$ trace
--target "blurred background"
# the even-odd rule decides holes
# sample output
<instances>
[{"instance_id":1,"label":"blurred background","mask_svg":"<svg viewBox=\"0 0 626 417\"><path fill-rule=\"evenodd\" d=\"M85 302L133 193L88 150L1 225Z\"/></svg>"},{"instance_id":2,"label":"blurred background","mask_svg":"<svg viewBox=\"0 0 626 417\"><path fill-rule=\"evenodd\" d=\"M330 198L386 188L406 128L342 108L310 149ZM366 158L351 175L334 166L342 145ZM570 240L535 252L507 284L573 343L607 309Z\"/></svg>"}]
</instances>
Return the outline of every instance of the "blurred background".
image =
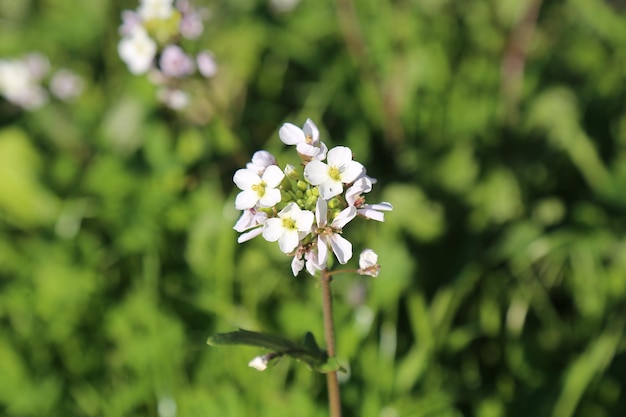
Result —
<instances>
[{"instance_id":1,"label":"blurred background","mask_svg":"<svg viewBox=\"0 0 626 417\"><path fill-rule=\"evenodd\" d=\"M323 341L320 290L316 280L305 273L293 278L289 258L261 238L237 245L232 175L260 148L273 152L281 163L289 153L276 134L284 121L301 126L308 116L319 126L327 146L347 145L378 181L368 200L394 204L384 223L355 221L344 231L358 253L367 246L378 252L382 269L379 278L343 275L334 281L338 355L350 372L341 377L344 416L602 417L619 415L626 407L626 2L622 0L402 0L266 0L192 1L202 12L203 34L179 42L189 51L211 50L217 66L215 75L181 80L187 100L180 106L165 103L152 76L131 73L118 53L123 10L137 10L137 0L0 0L0 61L5 69L24 61L35 76L27 97L12 94L24 71L0 72L0 416L327 416L325 378L288 359L262 373L246 366L258 349L206 346L209 335L244 328L299 339L308 329ZM62 69L64 83L52 81Z\"/></svg>"}]
</instances>

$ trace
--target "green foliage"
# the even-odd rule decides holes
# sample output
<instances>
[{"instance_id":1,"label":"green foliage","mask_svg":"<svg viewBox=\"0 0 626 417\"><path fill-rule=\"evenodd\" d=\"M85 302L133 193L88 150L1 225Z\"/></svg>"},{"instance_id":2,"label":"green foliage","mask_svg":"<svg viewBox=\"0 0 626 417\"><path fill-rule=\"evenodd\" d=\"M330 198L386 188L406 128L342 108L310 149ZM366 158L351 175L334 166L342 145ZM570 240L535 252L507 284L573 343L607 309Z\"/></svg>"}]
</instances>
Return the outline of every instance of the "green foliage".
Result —
<instances>
[{"instance_id":1,"label":"green foliage","mask_svg":"<svg viewBox=\"0 0 626 417\"><path fill-rule=\"evenodd\" d=\"M383 266L379 278L338 275L333 282L338 360L350 369L340 382L345 416L600 417L618 415L625 407L626 338L626 94L626 8L623 0L526 1L476 0L420 0L385 2L371 0L301 1L292 11L280 12L265 1L193 2L212 11L196 49L212 49L219 65L217 78L194 85L199 100L181 114L163 109L155 99L155 87L144 77L131 76L116 53L121 10L137 7L135 1L0 1L0 59L39 50L55 68L68 66L86 81L84 93L71 103L54 99L36 111L23 111L0 98L0 416L327 416L324 377L284 360L261 374L246 365L259 348L208 348L206 337L243 328L296 338L306 330L322 335L321 302L317 281L304 273L293 279L288 260L276 246L258 238L241 245L236 243L233 174L258 149L284 153L276 131L284 121L301 125L307 116L315 120L328 146L347 145L379 182L371 202L388 201L395 205L384 223L349 224L344 233L356 249L373 248ZM539 3L535 18L527 9Z\"/></svg>"}]
</instances>

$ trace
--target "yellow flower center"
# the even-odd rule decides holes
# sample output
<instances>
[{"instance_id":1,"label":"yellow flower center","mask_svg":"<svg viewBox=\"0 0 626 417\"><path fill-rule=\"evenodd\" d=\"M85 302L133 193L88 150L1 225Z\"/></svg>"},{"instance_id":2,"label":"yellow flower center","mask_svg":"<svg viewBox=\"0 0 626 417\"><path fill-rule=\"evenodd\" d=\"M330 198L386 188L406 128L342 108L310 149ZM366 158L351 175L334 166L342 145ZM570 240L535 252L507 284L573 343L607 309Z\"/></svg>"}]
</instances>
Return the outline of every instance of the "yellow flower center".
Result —
<instances>
[{"instance_id":1,"label":"yellow flower center","mask_svg":"<svg viewBox=\"0 0 626 417\"><path fill-rule=\"evenodd\" d=\"M283 218L282 221L283 228L291 230L296 230L296 223L294 219L292 218Z\"/></svg>"},{"instance_id":2,"label":"yellow flower center","mask_svg":"<svg viewBox=\"0 0 626 417\"><path fill-rule=\"evenodd\" d=\"M260 196L258 197L263 197L265 193L266 186L265 182L261 181L259 184L253 184L251 188Z\"/></svg>"},{"instance_id":3,"label":"yellow flower center","mask_svg":"<svg viewBox=\"0 0 626 417\"><path fill-rule=\"evenodd\" d=\"M340 181L341 177L341 173L339 169L339 168L333 166L329 168L329 172L328 173L330 177L331 178L336 181Z\"/></svg>"}]
</instances>

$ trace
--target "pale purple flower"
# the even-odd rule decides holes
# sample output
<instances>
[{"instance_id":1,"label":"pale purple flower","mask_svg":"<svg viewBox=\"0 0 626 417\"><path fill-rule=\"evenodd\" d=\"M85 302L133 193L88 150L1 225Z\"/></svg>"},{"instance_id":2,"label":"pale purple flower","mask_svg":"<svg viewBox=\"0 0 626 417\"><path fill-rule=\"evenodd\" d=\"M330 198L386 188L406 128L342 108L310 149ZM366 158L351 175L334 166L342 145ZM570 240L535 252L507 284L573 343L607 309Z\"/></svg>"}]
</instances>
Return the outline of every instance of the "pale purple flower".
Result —
<instances>
[{"instance_id":1,"label":"pale purple flower","mask_svg":"<svg viewBox=\"0 0 626 417\"><path fill-rule=\"evenodd\" d=\"M209 51L203 51L197 54L196 59L198 70L200 74L207 78L211 78L217 73L218 67L213 54Z\"/></svg>"},{"instance_id":2,"label":"pale purple flower","mask_svg":"<svg viewBox=\"0 0 626 417\"><path fill-rule=\"evenodd\" d=\"M304 170L304 177L313 185L319 187L320 195L327 200L343 192L343 184L350 183L358 178L363 173L364 169L360 163L352 160L352 151L347 147L339 146L328 151L327 159L327 163L316 160L309 161Z\"/></svg>"},{"instance_id":3,"label":"pale purple flower","mask_svg":"<svg viewBox=\"0 0 626 417\"><path fill-rule=\"evenodd\" d=\"M307 119L302 129L291 123L286 123L279 129L279 136L282 142L288 145L296 145L297 152L305 159L308 160L312 159L323 160L326 156L327 148L325 144L319 140L319 131L316 125L309 119Z\"/></svg>"},{"instance_id":4,"label":"pale purple flower","mask_svg":"<svg viewBox=\"0 0 626 417\"><path fill-rule=\"evenodd\" d=\"M204 27L201 16L194 11L189 13L184 13L180 23L180 33L184 38L192 40L196 39L203 33Z\"/></svg>"},{"instance_id":5,"label":"pale purple flower","mask_svg":"<svg viewBox=\"0 0 626 417\"><path fill-rule=\"evenodd\" d=\"M298 246L300 239L310 233L314 220L314 213L310 211L300 209L295 202L291 202L282 210L278 213L278 217L266 219L262 235L266 240L271 242L278 241L280 249L284 253L290 253Z\"/></svg>"},{"instance_id":6,"label":"pale purple flower","mask_svg":"<svg viewBox=\"0 0 626 417\"><path fill-rule=\"evenodd\" d=\"M352 256L352 244L340 235L344 226L356 216L356 207L349 207L337 214L330 225L327 223L328 209L327 202L321 197L317 199L316 212L318 241L317 245L318 253L318 261L320 265L327 265L328 247L330 246L338 260L341 264L345 264Z\"/></svg>"},{"instance_id":7,"label":"pale purple flower","mask_svg":"<svg viewBox=\"0 0 626 417\"><path fill-rule=\"evenodd\" d=\"M191 74L194 72L195 68L193 60L177 45L169 45L163 49L160 59L159 66L164 75L171 77L183 77Z\"/></svg>"},{"instance_id":8,"label":"pale purple flower","mask_svg":"<svg viewBox=\"0 0 626 417\"><path fill-rule=\"evenodd\" d=\"M238 210L244 210L252 208L258 204L262 207L271 207L281 201L281 191L277 188L280 184L284 177L284 174L278 166L274 165L267 167L261 177L255 171L248 169L239 169L234 175L233 180L238 187L242 190L236 197L235 206Z\"/></svg>"},{"instance_id":9,"label":"pale purple flower","mask_svg":"<svg viewBox=\"0 0 626 417\"><path fill-rule=\"evenodd\" d=\"M123 36L128 36L138 27L142 25L142 21L138 14L134 11L128 10L123 10L121 14L122 18L122 23L118 29L119 33Z\"/></svg>"}]
</instances>

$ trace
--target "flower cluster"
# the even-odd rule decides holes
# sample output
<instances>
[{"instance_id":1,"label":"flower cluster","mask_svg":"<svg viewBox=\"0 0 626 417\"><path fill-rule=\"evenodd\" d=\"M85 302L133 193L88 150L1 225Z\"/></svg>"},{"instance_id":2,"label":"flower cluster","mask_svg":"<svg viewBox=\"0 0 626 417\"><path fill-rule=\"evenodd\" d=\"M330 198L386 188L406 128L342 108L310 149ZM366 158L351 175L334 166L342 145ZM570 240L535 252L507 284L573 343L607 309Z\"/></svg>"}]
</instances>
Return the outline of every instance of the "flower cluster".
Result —
<instances>
[{"instance_id":1,"label":"flower cluster","mask_svg":"<svg viewBox=\"0 0 626 417\"><path fill-rule=\"evenodd\" d=\"M181 43L181 39L194 40L200 37L204 30L203 22L205 11L196 8L187 0L145 0L141 0L138 7L135 11L128 10L122 11L122 24L119 29L122 38L118 45L118 53L127 66L130 72L136 75L149 74L149 80L160 87L157 97L169 107L176 110L184 109L189 104L189 94L180 87L180 81L198 72L203 78L212 78L217 72L217 65L212 53L207 50L200 51L194 56L185 51Z\"/></svg>"},{"instance_id":2,"label":"flower cluster","mask_svg":"<svg viewBox=\"0 0 626 417\"><path fill-rule=\"evenodd\" d=\"M310 274L315 275L316 271L326 269L330 260L328 252L332 251L340 264L345 264L352 258L352 244L342 236L343 228L356 217L384 221L384 211L393 210L390 203L367 204L365 194L371 191L375 180L368 176L362 164L353 160L352 152L348 147L338 146L329 150L319 138L319 130L311 120L307 119L302 129L290 123L284 124L279 131L280 140L287 145L294 145L302 161L300 168L289 165L280 170L275 158L268 151L257 151L244 169L240 169L234 174L233 181L241 191L236 197L235 208L244 211L233 228L241 234L237 241L241 243L261 234L266 241L277 242L282 252L293 257L291 266L294 277L305 267ZM364 275L377 276L379 268L375 252L368 249L362 253L358 272Z\"/></svg>"},{"instance_id":3,"label":"flower cluster","mask_svg":"<svg viewBox=\"0 0 626 417\"><path fill-rule=\"evenodd\" d=\"M44 55L36 52L31 52L20 58L8 59L0 59L0 95L4 96L7 100L20 107L27 110L34 110L44 105L49 100L49 92L57 98L63 101L70 101L82 93L84 85L84 80L70 70L64 68L56 71L49 77L50 71L50 63ZM46 89L46 81L48 84Z\"/></svg>"}]
</instances>

